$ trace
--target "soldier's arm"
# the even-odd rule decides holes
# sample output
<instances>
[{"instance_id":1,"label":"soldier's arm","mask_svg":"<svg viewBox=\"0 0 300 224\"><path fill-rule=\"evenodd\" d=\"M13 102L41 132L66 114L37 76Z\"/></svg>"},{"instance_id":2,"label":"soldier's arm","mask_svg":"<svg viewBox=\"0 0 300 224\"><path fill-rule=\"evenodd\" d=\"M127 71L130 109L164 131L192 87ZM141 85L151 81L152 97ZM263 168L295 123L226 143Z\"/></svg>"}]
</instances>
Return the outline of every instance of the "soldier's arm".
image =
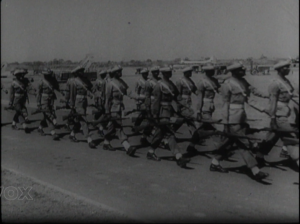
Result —
<instances>
[{"instance_id":1,"label":"soldier's arm","mask_svg":"<svg viewBox=\"0 0 300 224\"><path fill-rule=\"evenodd\" d=\"M161 93L160 86L158 83L154 88L152 93L154 97L153 101L152 99L151 107L152 115L155 117L159 117L160 105L161 97Z\"/></svg>"},{"instance_id":2,"label":"soldier's arm","mask_svg":"<svg viewBox=\"0 0 300 224\"><path fill-rule=\"evenodd\" d=\"M228 83L225 82L221 87L221 92L223 99L223 105L222 107L223 111L223 115L224 123L228 123L229 119L229 108L230 104L231 92L229 88Z\"/></svg>"},{"instance_id":3,"label":"soldier's arm","mask_svg":"<svg viewBox=\"0 0 300 224\"><path fill-rule=\"evenodd\" d=\"M40 82L38 86L37 99L37 104L38 106L41 105L41 101L42 87L42 82Z\"/></svg>"},{"instance_id":4,"label":"soldier's arm","mask_svg":"<svg viewBox=\"0 0 300 224\"><path fill-rule=\"evenodd\" d=\"M182 98L182 89L181 80L177 80L176 83L176 87L178 91L177 100L181 100Z\"/></svg>"},{"instance_id":5,"label":"soldier's arm","mask_svg":"<svg viewBox=\"0 0 300 224\"><path fill-rule=\"evenodd\" d=\"M37 89L36 91L36 87L35 89L31 82L27 79L27 86L26 90L27 88L27 93L28 93L32 95L36 95Z\"/></svg>"},{"instance_id":6,"label":"soldier's arm","mask_svg":"<svg viewBox=\"0 0 300 224\"><path fill-rule=\"evenodd\" d=\"M270 100L268 112L271 117L271 118L275 118L276 111L277 107L277 103L280 90L279 91L278 85L274 82L272 82L269 87L268 89L269 93L269 98Z\"/></svg>"},{"instance_id":7,"label":"soldier's arm","mask_svg":"<svg viewBox=\"0 0 300 224\"><path fill-rule=\"evenodd\" d=\"M112 85L109 83L107 83L106 88L106 92L105 96L106 94L105 107L105 112L108 113L109 113L110 109L110 100L112 96Z\"/></svg>"},{"instance_id":8,"label":"soldier's arm","mask_svg":"<svg viewBox=\"0 0 300 224\"><path fill-rule=\"evenodd\" d=\"M269 98L269 95L262 92L258 90L258 89L251 85L245 80L243 81L245 81L247 86L248 86L249 91L254 95L262 98Z\"/></svg>"},{"instance_id":9,"label":"soldier's arm","mask_svg":"<svg viewBox=\"0 0 300 224\"><path fill-rule=\"evenodd\" d=\"M10 93L9 100L10 98L9 104L10 106L13 105L14 99L14 91L15 93L13 84L11 84L10 89Z\"/></svg>"},{"instance_id":10,"label":"soldier's arm","mask_svg":"<svg viewBox=\"0 0 300 224\"><path fill-rule=\"evenodd\" d=\"M201 113L202 111L203 102L204 92L204 87L203 82L200 81L198 85L197 94L197 113Z\"/></svg>"},{"instance_id":11,"label":"soldier's arm","mask_svg":"<svg viewBox=\"0 0 300 224\"><path fill-rule=\"evenodd\" d=\"M150 91L151 87L150 81L146 81L145 86L145 104L146 106L150 106L151 99L151 95Z\"/></svg>"}]
</instances>

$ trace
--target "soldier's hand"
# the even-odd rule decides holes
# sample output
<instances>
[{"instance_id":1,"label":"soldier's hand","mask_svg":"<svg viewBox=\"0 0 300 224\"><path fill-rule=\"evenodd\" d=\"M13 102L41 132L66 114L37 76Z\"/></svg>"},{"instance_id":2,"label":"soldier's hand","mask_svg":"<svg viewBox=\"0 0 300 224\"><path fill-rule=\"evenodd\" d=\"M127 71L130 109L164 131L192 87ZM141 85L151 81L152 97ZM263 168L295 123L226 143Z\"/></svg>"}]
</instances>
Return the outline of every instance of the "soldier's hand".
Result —
<instances>
[{"instance_id":1,"label":"soldier's hand","mask_svg":"<svg viewBox=\"0 0 300 224\"><path fill-rule=\"evenodd\" d=\"M230 125L226 124L224 126L224 132L229 133L229 126Z\"/></svg>"},{"instance_id":2,"label":"soldier's hand","mask_svg":"<svg viewBox=\"0 0 300 224\"><path fill-rule=\"evenodd\" d=\"M271 129L278 129L278 127L276 123L276 119L275 118L271 118L270 125Z\"/></svg>"},{"instance_id":3,"label":"soldier's hand","mask_svg":"<svg viewBox=\"0 0 300 224\"><path fill-rule=\"evenodd\" d=\"M200 113L197 113L197 121L201 121L202 118Z\"/></svg>"}]
</instances>

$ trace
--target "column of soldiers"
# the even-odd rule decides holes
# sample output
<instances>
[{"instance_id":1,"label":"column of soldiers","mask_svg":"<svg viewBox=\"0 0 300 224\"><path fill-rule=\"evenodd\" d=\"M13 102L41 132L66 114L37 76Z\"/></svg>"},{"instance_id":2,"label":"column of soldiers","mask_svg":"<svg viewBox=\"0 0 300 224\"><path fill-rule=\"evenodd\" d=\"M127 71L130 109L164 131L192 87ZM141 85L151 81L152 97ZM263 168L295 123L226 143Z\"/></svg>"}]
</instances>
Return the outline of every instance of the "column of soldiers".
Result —
<instances>
[{"instance_id":1,"label":"column of soldiers","mask_svg":"<svg viewBox=\"0 0 300 224\"><path fill-rule=\"evenodd\" d=\"M143 134L140 141L143 146L148 146L147 160L161 161L156 154L156 149L164 142L173 154L178 166L185 167L191 160L183 153L197 153L195 146L211 135L221 135L221 141L211 162L210 170L225 173L229 172L219 164L235 144L254 179L259 180L268 177L268 173L263 172L259 169L267 163L264 158L280 138L283 140L286 151L282 151L281 155L289 156L299 165L299 135L298 130L299 98L296 102L293 87L285 76L289 74L290 62L280 62L273 67L278 73L270 85L267 94L260 92L248 83L244 78L246 71L242 64L236 62L226 68L232 75L221 85L215 77L215 67L211 65L202 67L204 74L197 85L191 79L193 68L189 66L183 70L183 77L174 84L171 80L172 74L172 69L168 67L164 68L155 67L150 70L144 69L140 71L141 77L136 83L134 93L130 92L126 83L122 78L122 68L118 66L108 71L101 71L93 87L90 81L83 77L84 68L78 67L71 72L75 76L69 79L66 85L65 108L69 108L73 111L69 117L70 135L70 140L74 142L78 141L74 134L81 130L87 139L88 145L92 148L96 147L89 130L87 118L88 96L93 96L96 110L93 119L97 126L100 134L104 137L103 150L115 151L110 142L114 137L118 137L128 156L133 156L136 150L131 144L123 129L124 112L125 108L123 101L125 96L135 100L137 107L133 111L138 113L131 130ZM44 135L43 127L50 126L54 141L60 139L55 131L56 127L56 117L53 105L56 98L54 91L60 91L57 83L51 77L52 71L47 69L42 72L44 77L39 85L37 99L38 107L43 113L43 118L40 123L39 132ZM270 116L271 120L269 129L265 139L255 147L247 135L252 132L247 120L245 105L249 100L251 94L260 97L269 99L269 108L262 111ZM26 70L16 70L14 74L16 78L11 85L10 105L16 112L12 124L12 129L17 129L18 122L23 125L24 130L28 133L28 129L26 125L28 118L27 110L25 105L28 93L32 90L28 81L24 76L27 72ZM184 123L188 125L191 137L190 144L186 150L181 149L177 143L176 132ZM223 100L222 111L222 122L214 122L212 117L215 110L214 99L216 94L221 94ZM192 108L192 94L197 95L197 109L196 114ZM219 132L213 123L224 124L224 130ZM173 101L177 106L177 111L173 107ZM151 71L151 77L147 77ZM162 78L158 77L161 72Z\"/></svg>"}]
</instances>

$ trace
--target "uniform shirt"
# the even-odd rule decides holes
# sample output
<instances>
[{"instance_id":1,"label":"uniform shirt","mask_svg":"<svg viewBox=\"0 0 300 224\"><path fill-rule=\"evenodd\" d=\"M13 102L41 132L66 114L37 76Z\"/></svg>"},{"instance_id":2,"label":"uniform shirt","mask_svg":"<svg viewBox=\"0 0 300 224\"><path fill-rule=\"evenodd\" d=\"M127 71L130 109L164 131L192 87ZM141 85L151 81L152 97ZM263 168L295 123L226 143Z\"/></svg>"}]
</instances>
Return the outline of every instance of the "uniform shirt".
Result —
<instances>
[{"instance_id":1,"label":"uniform shirt","mask_svg":"<svg viewBox=\"0 0 300 224\"><path fill-rule=\"evenodd\" d=\"M214 110L214 100L213 102L216 93L218 93L220 86L220 85L217 79L213 77L210 77L206 75L204 75L204 77L198 82L197 87L198 100L197 107L197 111L200 112L204 111L207 112L213 112Z\"/></svg>"},{"instance_id":2,"label":"uniform shirt","mask_svg":"<svg viewBox=\"0 0 300 224\"><path fill-rule=\"evenodd\" d=\"M244 108L244 103L248 101L248 96L250 96L250 92L251 93L257 96L266 98L267 96L264 94L260 92L254 87L249 84L244 78L238 78L232 77L228 79L227 79L222 86L222 94L224 103L223 108L223 120L226 122L233 124L245 123L246 119L246 116Z\"/></svg>"},{"instance_id":3,"label":"uniform shirt","mask_svg":"<svg viewBox=\"0 0 300 224\"><path fill-rule=\"evenodd\" d=\"M294 89L288 79L280 77L278 74L271 82L271 83L268 88L270 99L270 108L269 108L271 116L275 116L273 115L287 117L290 115L290 109L288 105L290 101L293 96Z\"/></svg>"},{"instance_id":4,"label":"uniform shirt","mask_svg":"<svg viewBox=\"0 0 300 224\"><path fill-rule=\"evenodd\" d=\"M121 111L122 107L124 110L123 100L123 96L127 94L128 85L120 78L119 79L113 78L112 78L110 82L107 83L106 92L106 99L105 108L107 112L111 111L112 112L116 112Z\"/></svg>"},{"instance_id":5,"label":"uniform shirt","mask_svg":"<svg viewBox=\"0 0 300 224\"><path fill-rule=\"evenodd\" d=\"M145 98L146 88L146 82L148 81L143 78L140 78L136 83L135 88L135 92L137 95L137 99L138 103L142 103L143 102Z\"/></svg>"},{"instance_id":6,"label":"uniform shirt","mask_svg":"<svg viewBox=\"0 0 300 224\"><path fill-rule=\"evenodd\" d=\"M91 82L89 80L78 77L72 79L68 79L68 81L66 85L66 101L70 101L70 105L73 106L75 105L76 107L75 103L80 107L85 105L86 104L82 105L83 101L87 102L87 95L90 93L92 86Z\"/></svg>"},{"instance_id":7,"label":"uniform shirt","mask_svg":"<svg viewBox=\"0 0 300 224\"><path fill-rule=\"evenodd\" d=\"M153 115L158 116L160 111L161 106L167 105L171 105L172 101L175 99L177 99L178 93L178 91L176 85L170 80L169 80L162 79L158 81L157 86L156 84L153 90L153 92L154 99L153 99L151 104L151 108Z\"/></svg>"},{"instance_id":8,"label":"uniform shirt","mask_svg":"<svg viewBox=\"0 0 300 224\"><path fill-rule=\"evenodd\" d=\"M191 97L192 93L195 93L197 89L195 84L192 80L192 79L185 77L180 78L182 79L177 80L176 85L176 86L178 90L178 94L177 99L180 103L179 105L178 103L178 109L182 107L180 104L187 106L191 106L192 102L191 101Z\"/></svg>"},{"instance_id":9,"label":"uniform shirt","mask_svg":"<svg viewBox=\"0 0 300 224\"><path fill-rule=\"evenodd\" d=\"M93 92L97 92L96 93L95 95L103 100L105 99L106 83L108 82L104 79L100 79L102 78L98 79L97 79L94 84L93 88Z\"/></svg>"},{"instance_id":10,"label":"uniform shirt","mask_svg":"<svg viewBox=\"0 0 300 224\"><path fill-rule=\"evenodd\" d=\"M37 103L40 104L45 104L49 102L50 101L54 101L56 98L55 90L59 91L59 86L55 79L45 80L47 79L42 79L39 84L38 87Z\"/></svg>"},{"instance_id":11,"label":"uniform shirt","mask_svg":"<svg viewBox=\"0 0 300 224\"><path fill-rule=\"evenodd\" d=\"M28 93L34 93L35 91L35 90L28 79L26 78L21 79L23 80L14 79L10 87L10 103L11 105L16 104L20 104L25 105L26 101L27 98L28 100Z\"/></svg>"}]
</instances>

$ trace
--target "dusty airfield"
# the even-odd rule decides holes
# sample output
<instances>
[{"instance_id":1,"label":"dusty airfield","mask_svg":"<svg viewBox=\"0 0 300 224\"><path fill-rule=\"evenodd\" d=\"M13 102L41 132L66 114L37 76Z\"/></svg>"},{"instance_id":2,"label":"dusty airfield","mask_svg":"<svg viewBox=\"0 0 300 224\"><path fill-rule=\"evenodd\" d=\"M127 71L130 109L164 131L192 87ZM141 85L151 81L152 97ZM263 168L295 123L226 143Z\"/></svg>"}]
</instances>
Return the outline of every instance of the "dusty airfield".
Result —
<instances>
[{"instance_id":1,"label":"dusty airfield","mask_svg":"<svg viewBox=\"0 0 300 224\"><path fill-rule=\"evenodd\" d=\"M2 196L2 216L4 222L13 221L31 221L35 222L57 220L65 222L70 221L127 222L134 220L149 222L159 221L170 222L299 222L299 177L298 169L279 157L281 141L266 158L271 164L261 170L271 173L270 177L263 183L256 182L249 177L243 166L243 162L237 153L230 157L228 161L223 161L222 165L230 170L229 174L214 173L209 171L209 165L212 157L213 139L208 140L205 146L196 146L199 150L199 155L192 157L187 169L180 169L172 160L170 151L157 149L158 156L163 157L161 162L148 161L146 158L147 148L138 148L135 159L125 155L121 148L115 152L102 151L102 140L95 131L93 137L98 144L97 149L89 149L81 134L77 137L84 142L74 143L69 142L67 131L63 128L57 131L64 137L56 143L48 136L40 137L35 129L38 125L41 115L34 115L29 118L34 121L29 125L33 130L31 134L26 134L22 131L12 131L10 125L13 114L2 109L8 103L8 95L2 94L1 121L2 125L1 146L2 178L1 187L14 186L32 187L31 193L33 197L33 201L7 200ZM253 76L249 75L245 77L252 85L265 92L272 76ZM254 127L266 127L269 122L268 117L259 113L251 108L247 107L248 117L252 119L262 119L249 123ZM133 91L137 77L132 68L125 68L123 77ZM179 131L178 137L180 146L184 151L188 144L189 133L185 124ZM296 88L299 84L299 71L294 71L288 77ZM220 117L221 96L217 96L215 100L216 109L215 118ZM125 106L127 111L135 108L134 101L125 97ZM139 146L139 136L130 136L129 140L135 145ZM36 107L35 98L31 97L29 111ZM173 76L173 82L181 77L181 72L176 72ZM199 76L195 73L192 77L195 82L199 81ZM121 146L118 140L114 140L113 145L117 147ZM196 106L196 97L192 96L194 107ZM67 111L58 111L59 115L67 114ZM9 84L5 80L1 80L5 87ZM268 100L261 100L260 104L266 104ZM125 132L131 134L130 129L126 127ZM35 77L35 86L39 78ZM61 124L61 119L57 120Z\"/></svg>"}]
</instances>

